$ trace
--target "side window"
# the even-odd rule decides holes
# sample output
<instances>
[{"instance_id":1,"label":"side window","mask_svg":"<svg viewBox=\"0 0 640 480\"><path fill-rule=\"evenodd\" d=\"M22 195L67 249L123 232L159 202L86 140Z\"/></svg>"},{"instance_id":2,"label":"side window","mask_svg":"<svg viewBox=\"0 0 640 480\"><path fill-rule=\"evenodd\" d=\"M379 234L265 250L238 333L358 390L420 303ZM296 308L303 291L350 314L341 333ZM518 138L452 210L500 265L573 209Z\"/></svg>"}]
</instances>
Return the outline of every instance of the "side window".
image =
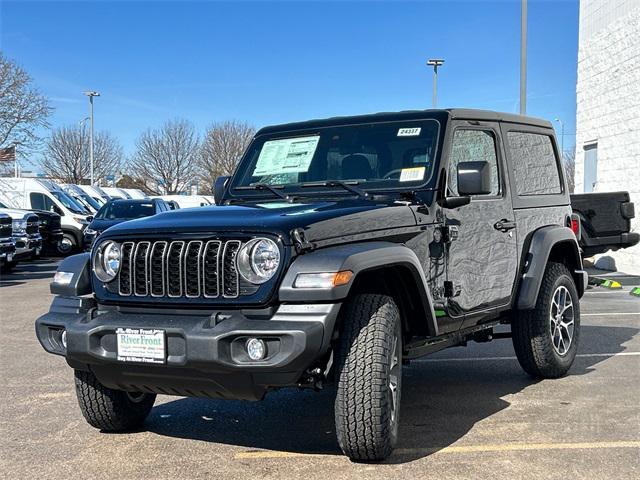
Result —
<instances>
[{"instance_id":1,"label":"side window","mask_svg":"<svg viewBox=\"0 0 640 480\"><path fill-rule=\"evenodd\" d=\"M454 134L449 165L448 178L448 185L451 194L458 195L457 182L457 167L459 163L474 161L485 161L489 163L491 168L491 193L487 195L496 196L500 194L500 186L498 168L497 164L496 141L493 132L484 130L457 129Z\"/></svg>"},{"instance_id":2,"label":"side window","mask_svg":"<svg viewBox=\"0 0 640 480\"><path fill-rule=\"evenodd\" d=\"M541 134L511 131L507 135L512 166L515 175L516 191L519 196L553 194L558 194L562 193L557 159L555 154L550 136Z\"/></svg>"},{"instance_id":3,"label":"side window","mask_svg":"<svg viewBox=\"0 0 640 480\"><path fill-rule=\"evenodd\" d=\"M31 208L41 210L45 210L49 209L45 206L45 198L43 194L39 193L32 192L30 195Z\"/></svg>"}]
</instances>

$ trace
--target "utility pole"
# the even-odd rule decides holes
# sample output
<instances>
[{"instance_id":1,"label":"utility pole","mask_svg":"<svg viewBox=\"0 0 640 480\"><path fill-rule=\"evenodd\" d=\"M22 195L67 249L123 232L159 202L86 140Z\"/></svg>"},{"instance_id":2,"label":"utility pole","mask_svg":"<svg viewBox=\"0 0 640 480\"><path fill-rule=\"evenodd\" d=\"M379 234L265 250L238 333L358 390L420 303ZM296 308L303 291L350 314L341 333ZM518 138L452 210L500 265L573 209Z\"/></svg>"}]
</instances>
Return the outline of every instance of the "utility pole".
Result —
<instances>
[{"instance_id":1,"label":"utility pole","mask_svg":"<svg viewBox=\"0 0 640 480\"><path fill-rule=\"evenodd\" d=\"M526 79L527 71L526 73L527 61L527 0L521 0L521 38L520 73L520 115L526 115Z\"/></svg>"},{"instance_id":2,"label":"utility pole","mask_svg":"<svg viewBox=\"0 0 640 480\"><path fill-rule=\"evenodd\" d=\"M561 159L564 159L564 123L558 118L556 118L555 121L559 123L560 123L561 129Z\"/></svg>"},{"instance_id":3,"label":"utility pole","mask_svg":"<svg viewBox=\"0 0 640 480\"><path fill-rule=\"evenodd\" d=\"M426 62L428 66L433 66L434 71L433 82L432 108L436 109L437 105L437 73L438 67L444 65L444 59L430 59Z\"/></svg>"},{"instance_id":4,"label":"utility pole","mask_svg":"<svg viewBox=\"0 0 640 480\"><path fill-rule=\"evenodd\" d=\"M90 111L90 153L90 185L94 186L94 125L93 102L93 98L101 95L100 93L93 91L88 91L83 93L89 97Z\"/></svg>"}]
</instances>

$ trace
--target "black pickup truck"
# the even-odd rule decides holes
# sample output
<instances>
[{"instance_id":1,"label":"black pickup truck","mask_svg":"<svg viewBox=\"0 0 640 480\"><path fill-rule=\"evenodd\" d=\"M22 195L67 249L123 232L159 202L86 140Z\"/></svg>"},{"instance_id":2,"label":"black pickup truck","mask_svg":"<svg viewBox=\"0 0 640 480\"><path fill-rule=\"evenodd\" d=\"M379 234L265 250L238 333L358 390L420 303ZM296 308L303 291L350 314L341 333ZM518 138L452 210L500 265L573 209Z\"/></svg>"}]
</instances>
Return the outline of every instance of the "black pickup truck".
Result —
<instances>
[{"instance_id":1,"label":"black pickup truck","mask_svg":"<svg viewBox=\"0 0 640 480\"><path fill-rule=\"evenodd\" d=\"M572 210L552 125L544 120L497 112L455 109L401 112L325 119L262 128L256 135L231 178L219 178L215 185L217 206L174 211L113 226L96 239L91 252L68 257L61 263L50 289L55 296L50 311L36 320L37 338L48 352L63 356L74 371L78 401L88 423L107 432L138 428L151 410L157 394L197 396L210 398L260 400L271 390L287 387L318 389L330 384L335 388L335 420L338 444L352 460L381 460L391 453L398 437L403 362L453 346L505 336L493 328L508 324L517 358L525 371L537 378L556 378L567 374L574 360L580 337L580 303L587 281L572 224Z\"/></svg>"},{"instance_id":2,"label":"black pickup truck","mask_svg":"<svg viewBox=\"0 0 640 480\"><path fill-rule=\"evenodd\" d=\"M583 251L583 256L588 257L611 250L615 251L622 248L626 248L636 245L640 239L640 234L636 232L631 232L631 220L635 215L634 203L630 202L629 192L604 192L601 193L571 194L570 199L573 212L578 216L580 223L580 234L579 243Z\"/></svg>"}]
</instances>

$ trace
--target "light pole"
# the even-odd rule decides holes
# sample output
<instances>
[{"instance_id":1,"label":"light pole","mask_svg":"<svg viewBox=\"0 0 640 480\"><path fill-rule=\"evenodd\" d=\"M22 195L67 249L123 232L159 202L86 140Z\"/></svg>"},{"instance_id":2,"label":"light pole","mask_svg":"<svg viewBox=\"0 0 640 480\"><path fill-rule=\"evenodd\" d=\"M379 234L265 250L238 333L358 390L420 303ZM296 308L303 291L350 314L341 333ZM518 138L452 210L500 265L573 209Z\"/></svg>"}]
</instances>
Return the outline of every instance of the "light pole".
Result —
<instances>
[{"instance_id":1,"label":"light pole","mask_svg":"<svg viewBox=\"0 0 640 480\"><path fill-rule=\"evenodd\" d=\"M89 97L90 111L90 185L94 186L94 126L93 103L93 98L100 95L100 93L93 91L88 91L83 93Z\"/></svg>"},{"instance_id":2,"label":"light pole","mask_svg":"<svg viewBox=\"0 0 640 480\"><path fill-rule=\"evenodd\" d=\"M564 123L558 118L556 118L555 121L559 123L560 123L561 129L561 159L565 158L564 157Z\"/></svg>"},{"instance_id":3,"label":"light pole","mask_svg":"<svg viewBox=\"0 0 640 480\"><path fill-rule=\"evenodd\" d=\"M437 105L437 73L438 67L444 64L444 59L430 59L426 62L428 66L433 66L434 71L433 82L433 88L432 107L435 109Z\"/></svg>"},{"instance_id":4,"label":"light pole","mask_svg":"<svg viewBox=\"0 0 640 480\"><path fill-rule=\"evenodd\" d=\"M526 89L527 45L527 0L521 0L521 47L520 70L520 115L526 115Z\"/></svg>"}]
</instances>

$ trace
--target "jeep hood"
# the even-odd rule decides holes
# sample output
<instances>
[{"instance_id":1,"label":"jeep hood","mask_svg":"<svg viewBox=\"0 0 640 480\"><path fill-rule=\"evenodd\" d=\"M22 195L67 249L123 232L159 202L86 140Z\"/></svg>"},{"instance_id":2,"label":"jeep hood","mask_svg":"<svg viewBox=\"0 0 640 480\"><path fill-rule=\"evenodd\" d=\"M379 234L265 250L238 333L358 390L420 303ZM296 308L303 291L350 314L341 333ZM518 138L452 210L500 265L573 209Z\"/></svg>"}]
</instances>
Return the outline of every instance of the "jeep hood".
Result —
<instances>
[{"instance_id":1,"label":"jeep hood","mask_svg":"<svg viewBox=\"0 0 640 480\"><path fill-rule=\"evenodd\" d=\"M314 199L313 201L248 203L241 205L199 207L166 212L150 217L124 222L109 228L106 236L133 236L141 234L167 234L193 232L209 233L226 232L270 233L282 236L284 242L289 243L289 234L293 229L302 228L308 241L317 241L366 233L416 225L415 217L411 209L405 203L354 199L328 199L320 201Z\"/></svg>"}]
</instances>

